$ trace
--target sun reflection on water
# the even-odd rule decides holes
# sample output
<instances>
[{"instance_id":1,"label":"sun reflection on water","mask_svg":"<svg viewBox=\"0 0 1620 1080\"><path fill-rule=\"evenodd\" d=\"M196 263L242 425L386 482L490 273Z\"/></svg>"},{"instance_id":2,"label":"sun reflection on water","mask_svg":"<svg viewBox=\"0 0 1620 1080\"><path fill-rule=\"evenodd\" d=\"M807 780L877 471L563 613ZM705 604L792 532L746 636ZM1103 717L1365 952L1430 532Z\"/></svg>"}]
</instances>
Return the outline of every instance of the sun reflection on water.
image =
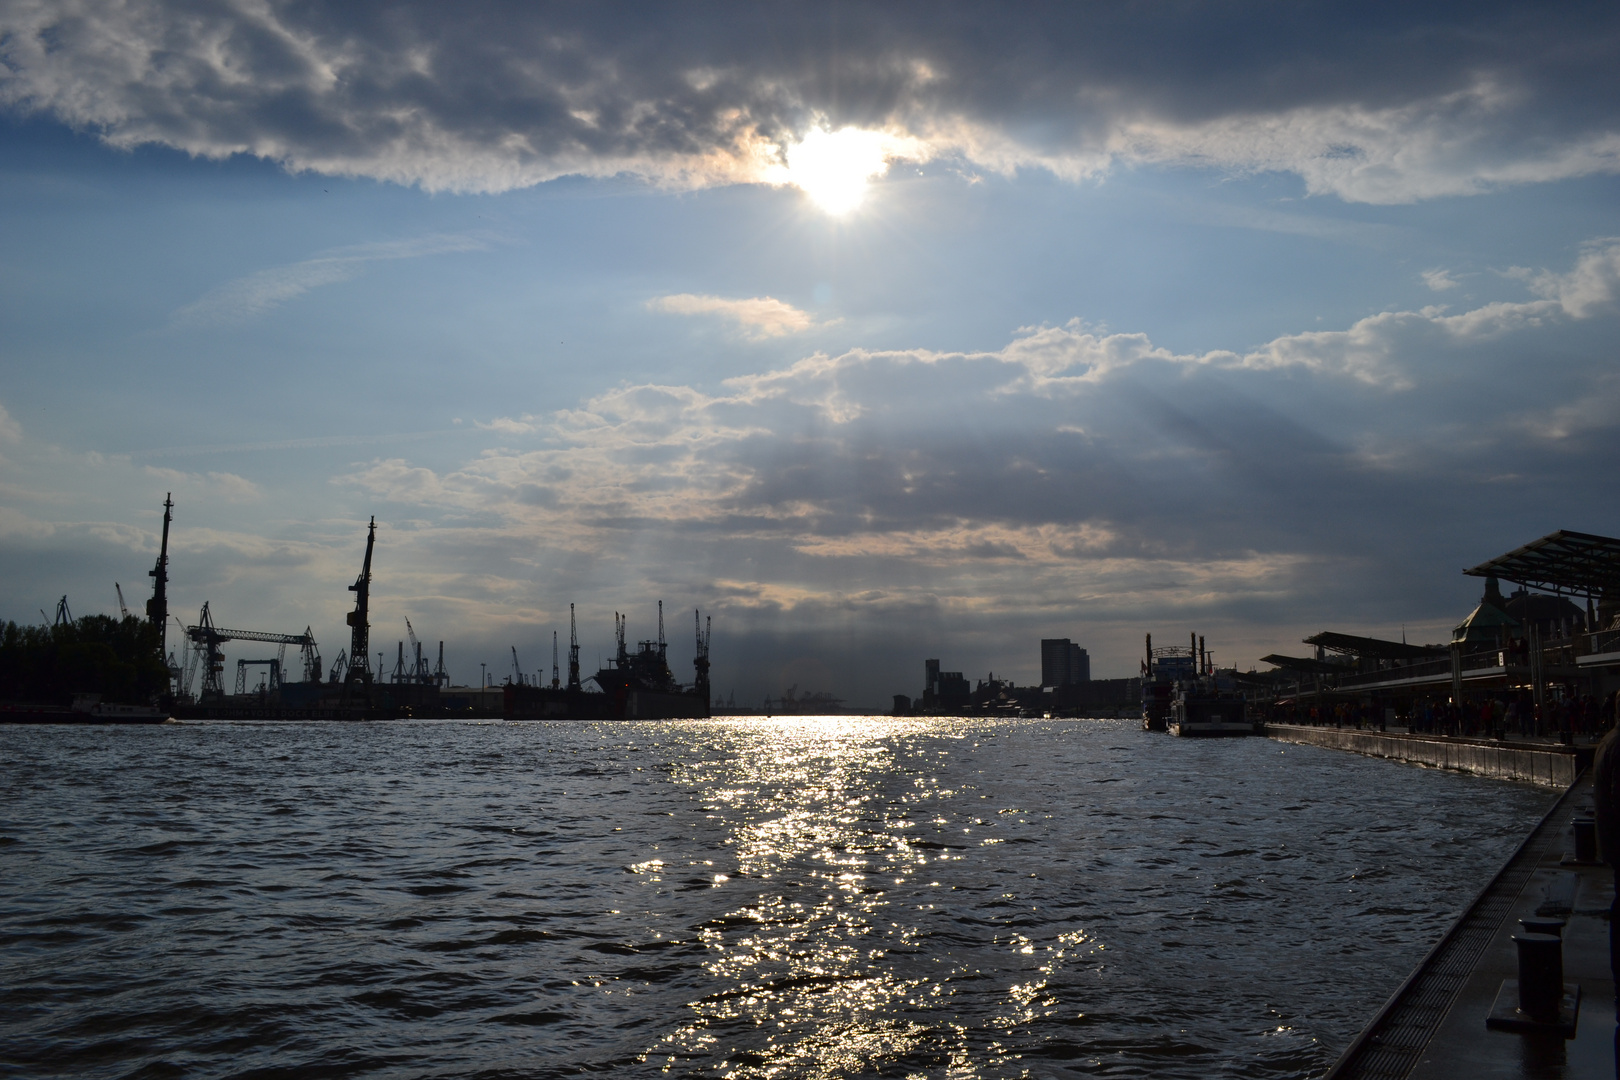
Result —
<instances>
[{"instance_id":1,"label":"sun reflection on water","mask_svg":"<svg viewBox=\"0 0 1620 1080\"><path fill-rule=\"evenodd\" d=\"M935 806L961 795L897 750L915 736L954 737L940 723L868 718L786 718L751 726L746 738L731 739L725 756L675 767L671 775L722 822L735 865L723 869L729 886L752 894L702 929L711 984L723 987L690 1004L690 1017L650 1050L645 1060L676 1070L681 1062L726 1055L719 1076L848 1076L887 1061L954 1076L978 1075L987 1046L969 1047L966 1026L942 1021L962 983L983 995L985 975L953 959L949 943L963 920L941 886L942 870L968 858L980 840L960 837L987 824ZM1091 939L1081 930L1044 943L1020 932L997 938L1030 977L1005 989L995 1029L1010 1030L1052 1009L1045 980L1064 960L1084 951Z\"/></svg>"}]
</instances>

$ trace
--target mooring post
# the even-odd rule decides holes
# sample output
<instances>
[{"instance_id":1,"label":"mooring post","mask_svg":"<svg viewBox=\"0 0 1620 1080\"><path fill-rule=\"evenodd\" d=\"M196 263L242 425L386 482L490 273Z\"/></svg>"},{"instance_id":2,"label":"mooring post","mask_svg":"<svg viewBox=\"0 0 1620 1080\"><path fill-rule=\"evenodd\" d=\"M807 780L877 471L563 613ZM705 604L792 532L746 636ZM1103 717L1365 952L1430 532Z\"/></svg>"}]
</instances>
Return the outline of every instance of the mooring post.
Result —
<instances>
[{"instance_id":1,"label":"mooring post","mask_svg":"<svg viewBox=\"0 0 1620 1080\"><path fill-rule=\"evenodd\" d=\"M1556 1022L1563 994L1562 939L1552 934L1525 933L1512 936L1518 951L1519 987L1519 1010L1530 1018L1543 1023Z\"/></svg>"},{"instance_id":2,"label":"mooring post","mask_svg":"<svg viewBox=\"0 0 1620 1080\"><path fill-rule=\"evenodd\" d=\"M1596 819L1580 816L1576 816L1572 822L1575 846L1575 859L1581 863L1597 863Z\"/></svg>"}]
</instances>

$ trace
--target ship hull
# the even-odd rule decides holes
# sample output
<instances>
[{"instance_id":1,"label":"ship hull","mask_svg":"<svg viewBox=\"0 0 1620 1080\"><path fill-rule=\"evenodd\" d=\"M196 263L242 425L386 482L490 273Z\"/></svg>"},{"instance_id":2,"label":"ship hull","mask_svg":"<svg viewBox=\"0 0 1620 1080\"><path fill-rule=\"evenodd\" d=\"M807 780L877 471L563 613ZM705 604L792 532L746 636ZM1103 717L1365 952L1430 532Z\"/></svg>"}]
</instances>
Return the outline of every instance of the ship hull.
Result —
<instances>
[{"instance_id":1,"label":"ship hull","mask_svg":"<svg viewBox=\"0 0 1620 1080\"><path fill-rule=\"evenodd\" d=\"M1245 700L1230 696L1210 697L1188 695L1180 696L1173 702L1167 728L1172 735L1183 737L1228 736L1243 736L1255 734L1254 724L1247 717Z\"/></svg>"},{"instance_id":2,"label":"ship hull","mask_svg":"<svg viewBox=\"0 0 1620 1080\"><path fill-rule=\"evenodd\" d=\"M74 709L45 707L0 708L0 724L102 725L161 724L171 719L169 712L143 710L135 712L101 715Z\"/></svg>"}]
</instances>

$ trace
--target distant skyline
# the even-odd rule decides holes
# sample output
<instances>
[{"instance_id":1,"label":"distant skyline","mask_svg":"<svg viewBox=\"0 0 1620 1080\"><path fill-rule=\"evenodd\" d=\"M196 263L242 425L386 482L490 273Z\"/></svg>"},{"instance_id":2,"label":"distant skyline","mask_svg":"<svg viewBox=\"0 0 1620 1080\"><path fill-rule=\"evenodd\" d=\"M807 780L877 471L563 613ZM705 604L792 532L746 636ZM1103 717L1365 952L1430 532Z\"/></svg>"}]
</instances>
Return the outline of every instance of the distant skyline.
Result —
<instances>
[{"instance_id":1,"label":"distant skyline","mask_svg":"<svg viewBox=\"0 0 1620 1080\"><path fill-rule=\"evenodd\" d=\"M1171 643L1201 632L1219 660L1246 667L1322 628L1440 642L1480 594L1461 570L1558 528L1620 535L1615 461L1620 460L1620 12L1604 4L1025 6L1014 19L990 5L778 6L18 3L0 5L0 620L34 621L65 592L76 615L146 599L164 492L174 494L171 607L187 623L206 600L224 626L315 634L329 665L340 647L368 516L378 517L372 640L391 654L407 616L461 679L544 665L576 602L586 666L611 650L613 611L650 638L662 598L678 674L689 679L693 608L713 615L715 692L752 703L794 685L874 707L920 690L925 657L951 670L1038 682L1041 638L1072 638L1099 679L1135 674L1144 632Z\"/></svg>"}]
</instances>

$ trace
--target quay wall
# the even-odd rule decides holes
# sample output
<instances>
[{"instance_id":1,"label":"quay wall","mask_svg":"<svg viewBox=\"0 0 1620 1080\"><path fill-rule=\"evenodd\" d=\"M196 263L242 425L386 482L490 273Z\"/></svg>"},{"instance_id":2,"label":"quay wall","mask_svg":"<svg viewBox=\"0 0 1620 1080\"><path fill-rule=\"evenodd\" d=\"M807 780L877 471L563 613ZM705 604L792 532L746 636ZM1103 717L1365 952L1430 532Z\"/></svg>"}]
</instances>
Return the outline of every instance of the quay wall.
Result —
<instances>
[{"instance_id":1,"label":"quay wall","mask_svg":"<svg viewBox=\"0 0 1620 1080\"><path fill-rule=\"evenodd\" d=\"M1265 723L1264 732L1268 737L1291 743L1314 745L1496 778L1528 782L1565 791L1591 763L1593 751L1590 747L1525 746L1491 741L1376 732L1364 730Z\"/></svg>"}]
</instances>

